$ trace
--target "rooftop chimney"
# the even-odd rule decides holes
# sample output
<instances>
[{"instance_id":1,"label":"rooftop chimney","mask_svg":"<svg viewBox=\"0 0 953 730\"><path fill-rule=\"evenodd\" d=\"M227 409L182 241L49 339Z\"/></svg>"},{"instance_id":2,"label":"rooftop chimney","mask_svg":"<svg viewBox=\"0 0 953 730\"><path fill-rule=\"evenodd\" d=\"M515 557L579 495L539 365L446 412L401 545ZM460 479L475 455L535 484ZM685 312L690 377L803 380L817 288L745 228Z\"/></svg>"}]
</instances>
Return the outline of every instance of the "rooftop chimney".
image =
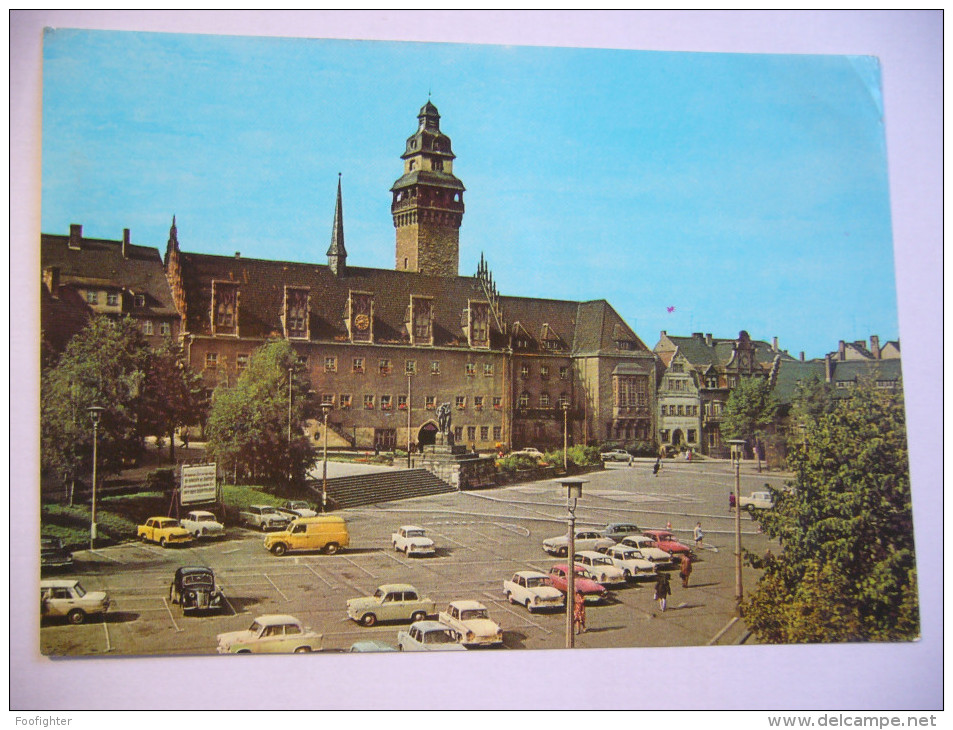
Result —
<instances>
[{"instance_id":1,"label":"rooftop chimney","mask_svg":"<svg viewBox=\"0 0 953 730\"><path fill-rule=\"evenodd\" d=\"M123 259L129 258L130 236L130 229L124 227L123 231L122 246L121 250Z\"/></svg>"},{"instance_id":2,"label":"rooftop chimney","mask_svg":"<svg viewBox=\"0 0 953 730\"><path fill-rule=\"evenodd\" d=\"M881 355L879 341L879 336L875 335L871 335L870 340L870 349L874 359L881 359Z\"/></svg>"},{"instance_id":3,"label":"rooftop chimney","mask_svg":"<svg viewBox=\"0 0 953 730\"><path fill-rule=\"evenodd\" d=\"M803 362L805 361L805 355L804 351L801 351L800 354L800 361Z\"/></svg>"},{"instance_id":4,"label":"rooftop chimney","mask_svg":"<svg viewBox=\"0 0 953 730\"><path fill-rule=\"evenodd\" d=\"M841 340L839 342L838 355L838 359L842 361L846 360L846 348L845 341Z\"/></svg>"},{"instance_id":5,"label":"rooftop chimney","mask_svg":"<svg viewBox=\"0 0 953 730\"><path fill-rule=\"evenodd\" d=\"M705 341L707 346L711 347L713 342L711 333L707 333L705 336Z\"/></svg>"},{"instance_id":6,"label":"rooftop chimney","mask_svg":"<svg viewBox=\"0 0 953 730\"><path fill-rule=\"evenodd\" d=\"M691 334L694 339L702 339L703 337L703 333L699 332L696 332Z\"/></svg>"},{"instance_id":7,"label":"rooftop chimney","mask_svg":"<svg viewBox=\"0 0 953 730\"><path fill-rule=\"evenodd\" d=\"M70 249L77 250L81 250L82 232L82 224L70 224L70 236L68 246Z\"/></svg>"},{"instance_id":8,"label":"rooftop chimney","mask_svg":"<svg viewBox=\"0 0 953 730\"><path fill-rule=\"evenodd\" d=\"M778 337L774 336L772 340L772 349L774 352L778 352Z\"/></svg>"},{"instance_id":9,"label":"rooftop chimney","mask_svg":"<svg viewBox=\"0 0 953 730\"><path fill-rule=\"evenodd\" d=\"M661 330L660 334L660 338L662 337L666 337L667 335L667 331L665 330Z\"/></svg>"},{"instance_id":10,"label":"rooftop chimney","mask_svg":"<svg viewBox=\"0 0 953 730\"><path fill-rule=\"evenodd\" d=\"M234 257L235 255L235 259L240 259L241 257L241 253L240 251L236 251Z\"/></svg>"},{"instance_id":11,"label":"rooftop chimney","mask_svg":"<svg viewBox=\"0 0 953 730\"><path fill-rule=\"evenodd\" d=\"M832 382L833 376L833 357L832 353L825 354L825 381L829 383Z\"/></svg>"}]
</instances>

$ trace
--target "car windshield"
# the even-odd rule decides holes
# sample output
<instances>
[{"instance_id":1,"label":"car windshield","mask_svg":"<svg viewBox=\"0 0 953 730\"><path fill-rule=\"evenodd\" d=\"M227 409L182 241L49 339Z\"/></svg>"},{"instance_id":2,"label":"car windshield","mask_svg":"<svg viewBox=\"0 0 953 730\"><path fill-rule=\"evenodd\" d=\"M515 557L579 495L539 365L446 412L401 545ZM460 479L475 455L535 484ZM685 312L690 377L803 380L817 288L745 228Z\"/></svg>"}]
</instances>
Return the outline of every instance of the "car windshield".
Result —
<instances>
[{"instance_id":1,"label":"car windshield","mask_svg":"<svg viewBox=\"0 0 953 730\"><path fill-rule=\"evenodd\" d=\"M465 610L461 612L461 620L486 619L488 616L486 609L471 609L469 610Z\"/></svg>"},{"instance_id":2,"label":"car windshield","mask_svg":"<svg viewBox=\"0 0 953 730\"><path fill-rule=\"evenodd\" d=\"M78 582L74 585L73 590L77 598L82 598L86 594L86 590Z\"/></svg>"},{"instance_id":3,"label":"car windshield","mask_svg":"<svg viewBox=\"0 0 953 730\"><path fill-rule=\"evenodd\" d=\"M425 533L424 530L409 530L405 532L407 537L425 537Z\"/></svg>"},{"instance_id":4,"label":"car windshield","mask_svg":"<svg viewBox=\"0 0 953 730\"><path fill-rule=\"evenodd\" d=\"M449 631L445 630L431 630L433 631L428 631L423 634L423 643L440 644L448 644L455 643L455 639Z\"/></svg>"},{"instance_id":5,"label":"car windshield","mask_svg":"<svg viewBox=\"0 0 953 730\"><path fill-rule=\"evenodd\" d=\"M304 509L308 508L307 503L303 502L292 502L290 505L291 509Z\"/></svg>"},{"instance_id":6,"label":"car windshield","mask_svg":"<svg viewBox=\"0 0 953 730\"><path fill-rule=\"evenodd\" d=\"M540 587L548 586L552 586L552 581L548 577L542 576L534 577L527 578L526 583L527 587L533 588Z\"/></svg>"},{"instance_id":7,"label":"car windshield","mask_svg":"<svg viewBox=\"0 0 953 730\"><path fill-rule=\"evenodd\" d=\"M254 621L248 629L251 633L255 634L259 634L263 627L258 621Z\"/></svg>"},{"instance_id":8,"label":"car windshield","mask_svg":"<svg viewBox=\"0 0 953 730\"><path fill-rule=\"evenodd\" d=\"M376 598L382 598L384 595L384 591L380 588L375 591L374 596Z\"/></svg>"},{"instance_id":9,"label":"car windshield","mask_svg":"<svg viewBox=\"0 0 953 730\"><path fill-rule=\"evenodd\" d=\"M198 573L194 574L186 574L183 579L183 584L192 586L206 584L204 585L209 585L213 582L210 574L204 573Z\"/></svg>"},{"instance_id":10,"label":"car windshield","mask_svg":"<svg viewBox=\"0 0 953 730\"><path fill-rule=\"evenodd\" d=\"M193 516L193 521L206 522L211 522L215 520L214 515L208 514L210 515L197 515Z\"/></svg>"},{"instance_id":11,"label":"car windshield","mask_svg":"<svg viewBox=\"0 0 953 730\"><path fill-rule=\"evenodd\" d=\"M611 565L611 561L607 558L592 558L590 562L594 565Z\"/></svg>"},{"instance_id":12,"label":"car windshield","mask_svg":"<svg viewBox=\"0 0 953 730\"><path fill-rule=\"evenodd\" d=\"M262 507L261 509L261 513L264 514L276 514L277 512L276 508L272 507Z\"/></svg>"}]
</instances>

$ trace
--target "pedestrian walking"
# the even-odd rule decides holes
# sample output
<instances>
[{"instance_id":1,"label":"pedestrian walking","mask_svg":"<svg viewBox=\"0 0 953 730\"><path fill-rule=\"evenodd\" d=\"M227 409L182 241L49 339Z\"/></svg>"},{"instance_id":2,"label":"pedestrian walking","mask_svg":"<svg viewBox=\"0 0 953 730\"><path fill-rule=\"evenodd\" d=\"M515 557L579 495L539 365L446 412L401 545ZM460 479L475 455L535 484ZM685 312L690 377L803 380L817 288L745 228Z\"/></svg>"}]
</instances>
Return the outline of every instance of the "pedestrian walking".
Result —
<instances>
[{"instance_id":1,"label":"pedestrian walking","mask_svg":"<svg viewBox=\"0 0 953 730\"><path fill-rule=\"evenodd\" d=\"M695 527L693 531L693 536L695 543L696 548L701 548L704 534L701 528L701 523L697 522Z\"/></svg>"},{"instance_id":2,"label":"pedestrian walking","mask_svg":"<svg viewBox=\"0 0 953 730\"><path fill-rule=\"evenodd\" d=\"M660 458L658 458L653 467L653 474L657 477L661 467L661 462Z\"/></svg>"},{"instance_id":3,"label":"pedestrian walking","mask_svg":"<svg viewBox=\"0 0 953 730\"><path fill-rule=\"evenodd\" d=\"M729 512L731 513L735 511L736 505L736 497L734 492L729 492Z\"/></svg>"},{"instance_id":4,"label":"pedestrian walking","mask_svg":"<svg viewBox=\"0 0 953 730\"><path fill-rule=\"evenodd\" d=\"M667 598L671 593L670 579L668 573L660 573L656 581L655 588L655 593L654 597L658 602L661 611L664 612L666 609Z\"/></svg>"},{"instance_id":5,"label":"pedestrian walking","mask_svg":"<svg viewBox=\"0 0 953 730\"><path fill-rule=\"evenodd\" d=\"M666 524L666 529L670 531L672 530L672 524L670 520L668 520Z\"/></svg>"},{"instance_id":6,"label":"pedestrian walking","mask_svg":"<svg viewBox=\"0 0 953 730\"><path fill-rule=\"evenodd\" d=\"M575 634L585 633L587 631L586 622L586 618L585 601L583 595L580 591L575 591L573 606L573 622Z\"/></svg>"},{"instance_id":7,"label":"pedestrian walking","mask_svg":"<svg viewBox=\"0 0 953 730\"><path fill-rule=\"evenodd\" d=\"M689 588L689 579L692 572L692 560L690 556L686 554L684 554L681 559L680 574L682 581L683 588Z\"/></svg>"}]
</instances>

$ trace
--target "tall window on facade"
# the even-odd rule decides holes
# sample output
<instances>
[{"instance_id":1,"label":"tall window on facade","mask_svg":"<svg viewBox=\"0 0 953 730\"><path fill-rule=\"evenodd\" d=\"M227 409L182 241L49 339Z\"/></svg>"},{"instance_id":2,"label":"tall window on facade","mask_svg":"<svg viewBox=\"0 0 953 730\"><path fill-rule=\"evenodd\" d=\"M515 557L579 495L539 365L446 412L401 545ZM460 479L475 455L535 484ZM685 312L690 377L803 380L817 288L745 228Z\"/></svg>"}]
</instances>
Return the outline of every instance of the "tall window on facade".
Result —
<instances>
[{"instance_id":1,"label":"tall window on facade","mask_svg":"<svg viewBox=\"0 0 953 730\"><path fill-rule=\"evenodd\" d=\"M485 348L489 348L489 324L490 316L488 303L470 301L468 309L468 331L469 345L472 347Z\"/></svg>"},{"instance_id":2,"label":"tall window on facade","mask_svg":"<svg viewBox=\"0 0 953 730\"><path fill-rule=\"evenodd\" d=\"M425 397L425 410L436 410L436 396L429 395Z\"/></svg>"},{"instance_id":3,"label":"tall window on facade","mask_svg":"<svg viewBox=\"0 0 953 730\"><path fill-rule=\"evenodd\" d=\"M143 320L142 331L144 335L149 336L153 334L153 322L150 320Z\"/></svg>"},{"instance_id":4,"label":"tall window on facade","mask_svg":"<svg viewBox=\"0 0 953 730\"><path fill-rule=\"evenodd\" d=\"M432 325L433 299L427 298L412 296L411 301L410 323L411 335L413 344L432 344Z\"/></svg>"},{"instance_id":5,"label":"tall window on facade","mask_svg":"<svg viewBox=\"0 0 953 730\"><path fill-rule=\"evenodd\" d=\"M213 299L212 303L213 311L213 333L218 334L238 334L238 285L227 282L213 282L212 287Z\"/></svg>"},{"instance_id":6,"label":"tall window on facade","mask_svg":"<svg viewBox=\"0 0 953 730\"><path fill-rule=\"evenodd\" d=\"M541 408L548 408L551 406L551 402L549 393L544 392L539 395L539 404Z\"/></svg>"},{"instance_id":7,"label":"tall window on facade","mask_svg":"<svg viewBox=\"0 0 953 730\"><path fill-rule=\"evenodd\" d=\"M524 390L518 397L518 407L524 409L529 407L530 394Z\"/></svg>"},{"instance_id":8,"label":"tall window on facade","mask_svg":"<svg viewBox=\"0 0 953 730\"><path fill-rule=\"evenodd\" d=\"M339 405L342 410L348 410L351 408L352 400L351 394L339 394Z\"/></svg>"},{"instance_id":9,"label":"tall window on facade","mask_svg":"<svg viewBox=\"0 0 953 730\"><path fill-rule=\"evenodd\" d=\"M435 375L435 376L440 374L440 361L431 361L430 366L430 371L431 375Z\"/></svg>"},{"instance_id":10,"label":"tall window on facade","mask_svg":"<svg viewBox=\"0 0 953 730\"><path fill-rule=\"evenodd\" d=\"M351 291L349 295L347 323L351 341L356 342L373 342L373 293Z\"/></svg>"},{"instance_id":11,"label":"tall window on facade","mask_svg":"<svg viewBox=\"0 0 953 730\"><path fill-rule=\"evenodd\" d=\"M304 288L289 287L285 286L285 333L287 338L308 338L308 330L309 290Z\"/></svg>"},{"instance_id":12,"label":"tall window on facade","mask_svg":"<svg viewBox=\"0 0 953 730\"><path fill-rule=\"evenodd\" d=\"M166 322L161 322L159 325L159 335L167 336L171 334L171 325Z\"/></svg>"}]
</instances>

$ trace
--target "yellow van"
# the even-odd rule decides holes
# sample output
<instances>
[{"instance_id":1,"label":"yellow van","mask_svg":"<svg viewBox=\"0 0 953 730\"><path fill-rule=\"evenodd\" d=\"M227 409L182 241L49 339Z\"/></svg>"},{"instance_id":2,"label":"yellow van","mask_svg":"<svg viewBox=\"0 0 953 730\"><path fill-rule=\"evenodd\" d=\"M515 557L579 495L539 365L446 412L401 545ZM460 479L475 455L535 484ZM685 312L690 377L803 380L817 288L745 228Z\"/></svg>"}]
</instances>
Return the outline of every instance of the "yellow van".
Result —
<instances>
[{"instance_id":1,"label":"yellow van","mask_svg":"<svg viewBox=\"0 0 953 730\"><path fill-rule=\"evenodd\" d=\"M349 545L349 534L343 517L320 515L319 516L299 518L292 521L285 531L269 533L264 540L264 547L278 557L292 550L321 550L327 554L332 554Z\"/></svg>"}]
</instances>

